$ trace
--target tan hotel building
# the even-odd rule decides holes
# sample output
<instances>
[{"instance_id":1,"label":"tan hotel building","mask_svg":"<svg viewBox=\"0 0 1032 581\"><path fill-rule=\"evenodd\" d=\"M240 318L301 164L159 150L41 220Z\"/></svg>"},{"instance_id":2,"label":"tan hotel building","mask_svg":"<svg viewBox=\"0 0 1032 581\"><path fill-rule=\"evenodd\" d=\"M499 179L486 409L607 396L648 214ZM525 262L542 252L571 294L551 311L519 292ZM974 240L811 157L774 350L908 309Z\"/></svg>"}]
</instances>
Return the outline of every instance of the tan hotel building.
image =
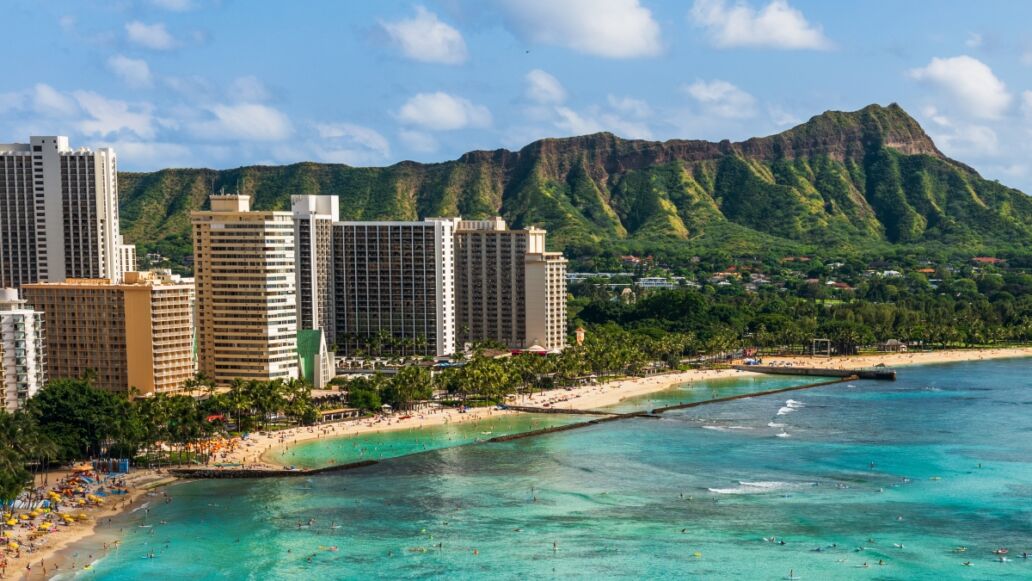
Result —
<instances>
[{"instance_id":1,"label":"tan hotel building","mask_svg":"<svg viewBox=\"0 0 1032 581\"><path fill-rule=\"evenodd\" d=\"M81 377L89 371L95 375L97 387L120 392L135 390L141 395L173 392L182 388L184 383L195 375L191 303L193 285L165 281L152 273L126 272L122 283L113 283L108 279L68 279L59 283L36 283L23 285L22 292L26 302L45 314L48 375L51 380Z\"/></svg>"},{"instance_id":2,"label":"tan hotel building","mask_svg":"<svg viewBox=\"0 0 1032 581\"><path fill-rule=\"evenodd\" d=\"M561 252L536 252L527 254L525 258L526 272L526 334L528 347L538 346L550 351L563 349L566 345L567 307L566 273L567 260Z\"/></svg>"},{"instance_id":3,"label":"tan hotel building","mask_svg":"<svg viewBox=\"0 0 1032 581\"><path fill-rule=\"evenodd\" d=\"M250 211L250 198L246 195L211 195L211 211L192 211L196 298L195 317L197 330L199 371L224 386L235 379L273 380L298 377L294 220L291 212Z\"/></svg>"},{"instance_id":4,"label":"tan hotel building","mask_svg":"<svg viewBox=\"0 0 1032 581\"><path fill-rule=\"evenodd\" d=\"M460 345L484 341L495 341L515 350L538 346L550 351L565 347L566 313L565 260L560 253L545 253L545 230L533 227L510 231L501 217L486 220L461 220L455 230L456 316Z\"/></svg>"}]
</instances>

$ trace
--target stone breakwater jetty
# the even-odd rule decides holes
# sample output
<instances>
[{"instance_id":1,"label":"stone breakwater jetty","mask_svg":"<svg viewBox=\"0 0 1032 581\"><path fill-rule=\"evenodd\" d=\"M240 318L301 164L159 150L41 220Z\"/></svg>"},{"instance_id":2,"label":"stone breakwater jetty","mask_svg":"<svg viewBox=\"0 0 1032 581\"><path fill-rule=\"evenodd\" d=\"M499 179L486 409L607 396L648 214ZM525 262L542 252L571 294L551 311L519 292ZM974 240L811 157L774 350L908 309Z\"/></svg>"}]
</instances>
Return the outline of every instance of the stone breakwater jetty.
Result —
<instances>
[{"instance_id":1,"label":"stone breakwater jetty","mask_svg":"<svg viewBox=\"0 0 1032 581\"><path fill-rule=\"evenodd\" d=\"M843 369L838 369L814 367L783 367L748 365L734 365L733 368L738 370L764 374L825 377L837 377L844 378L852 376L861 379L883 380L894 381L896 377L896 371L889 368Z\"/></svg>"},{"instance_id":2,"label":"stone breakwater jetty","mask_svg":"<svg viewBox=\"0 0 1032 581\"><path fill-rule=\"evenodd\" d=\"M809 384L772 389L763 391L677 404L640 412L625 413L552 407L507 406L512 410L530 413L542 413L598 416L591 420L496 437L469 445L500 443L578 429L610 422L632 419L658 419L663 412L697 407L738 400L809 389L861 379L895 379L895 372L890 370L871 370L878 375L861 376L860 370L808 369L814 373L798 373L801 368L768 368L749 366L745 370L765 372L761 369L776 369L775 374L788 375L809 375L831 377L836 379ZM356 462L313 469L262 468L225 468L193 467L168 470L170 474L179 478L196 479L226 478L230 479L308 476L339 472L371 466L383 462L375 460L366 460Z\"/></svg>"}]
</instances>

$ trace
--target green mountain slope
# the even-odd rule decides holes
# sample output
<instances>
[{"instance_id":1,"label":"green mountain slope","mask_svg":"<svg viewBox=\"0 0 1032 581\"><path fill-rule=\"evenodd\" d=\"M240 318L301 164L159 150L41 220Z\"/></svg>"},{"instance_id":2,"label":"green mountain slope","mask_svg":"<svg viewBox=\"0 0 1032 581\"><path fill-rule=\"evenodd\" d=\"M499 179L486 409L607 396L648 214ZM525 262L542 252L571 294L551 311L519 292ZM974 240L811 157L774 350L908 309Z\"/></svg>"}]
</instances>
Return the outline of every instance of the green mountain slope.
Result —
<instances>
[{"instance_id":1,"label":"green mountain slope","mask_svg":"<svg viewBox=\"0 0 1032 581\"><path fill-rule=\"evenodd\" d=\"M858 248L896 244L941 244L976 249L1032 243L1032 197L984 178L968 166L943 156L915 120L896 104L886 107L872 105L855 112L827 112L781 134L734 143L675 140L660 142L621 139L609 133L537 141L518 151L472 151L453 161L433 164L406 162L383 168L359 168L336 164L301 163L287 166L254 166L221 171L201 169L171 169L150 173L120 173L122 228L128 240L175 258L189 253L189 210L205 208L208 193L223 188L249 194L258 209L288 209L291 194L337 194L345 219L409 219L445 215L480 217L501 214L514 226L541 225L550 231L550 247L582 249L603 244L640 248L683 241L695 245L731 246L740 250L783 247Z\"/></svg>"}]
</instances>

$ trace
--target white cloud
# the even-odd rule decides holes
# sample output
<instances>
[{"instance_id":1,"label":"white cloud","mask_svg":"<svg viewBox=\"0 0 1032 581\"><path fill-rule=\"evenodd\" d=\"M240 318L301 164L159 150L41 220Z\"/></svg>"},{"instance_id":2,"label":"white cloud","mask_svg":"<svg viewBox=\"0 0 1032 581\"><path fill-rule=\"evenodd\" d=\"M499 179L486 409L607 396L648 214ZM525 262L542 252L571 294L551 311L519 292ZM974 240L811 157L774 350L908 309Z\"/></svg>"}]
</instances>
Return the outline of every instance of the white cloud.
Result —
<instances>
[{"instance_id":1,"label":"white cloud","mask_svg":"<svg viewBox=\"0 0 1032 581\"><path fill-rule=\"evenodd\" d=\"M1025 90L1022 94L1022 108L1025 115L1032 118L1032 91Z\"/></svg>"},{"instance_id":2,"label":"white cloud","mask_svg":"<svg viewBox=\"0 0 1032 581\"><path fill-rule=\"evenodd\" d=\"M25 96L24 92L18 91L11 91L13 92L0 93L0 114L9 111L19 110L25 105Z\"/></svg>"},{"instance_id":3,"label":"white cloud","mask_svg":"<svg viewBox=\"0 0 1032 581\"><path fill-rule=\"evenodd\" d=\"M1014 163L993 167L997 172L1011 178L1018 179L1023 178L1029 174L1030 166L1026 163L1016 162Z\"/></svg>"},{"instance_id":4,"label":"white cloud","mask_svg":"<svg viewBox=\"0 0 1032 581\"><path fill-rule=\"evenodd\" d=\"M557 107L556 109L559 119L556 123L557 127L572 135L580 135L596 133L603 130L602 126L595 119L586 117L567 107Z\"/></svg>"},{"instance_id":5,"label":"white cloud","mask_svg":"<svg viewBox=\"0 0 1032 581\"><path fill-rule=\"evenodd\" d=\"M768 107L768 112L773 123L779 127L794 126L802 123L804 120L789 111L779 106L772 105Z\"/></svg>"},{"instance_id":6,"label":"white cloud","mask_svg":"<svg viewBox=\"0 0 1032 581\"><path fill-rule=\"evenodd\" d=\"M579 112L567 107L555 107L557 118L554 123L555 127L567 135L582 135L608 131L625 138L638 139L652 139L652 132L646 123L639 121L630 121L613 112L592 108L584 112Z\"/></svg>"},{"instance_id":7,"label":"white cloud","mask_svg":"<svg viewBox=\"0 0 1032 581\"><path fill-rule=\"evenodd\" d=\"M199 164L210 163L210 158L198 156L195 148L183 144L166 142L127 140L118 140L95 143L94 147L111 147L116 151L120 165L129 165L139 168L160 169L174 167L195 167Z\"/></svg>"},{"instance_id":8,"label":"white cloud","mask_svg":"<svg viewBox=\"0 0 1032 581\"><path fill-rule=\"evenodd\" d=\"M999 154L999 140L997 134L992 128L982 125L957 122L941 112L933 106L924 108L922 112L924 116L931 120L934 125L929 131L935 143L948 155L956 157L969 156L994 156Z\"/></svg>"},{"instance_id":9,"label":"white cloud","mask_svg":"<svg viewBox=\"0 0 1032 581\"><path fill-rule=\"evenodd\" d=\"M192 0L150 0L151 4L159 8L170 11L179 12L183 12L191 10L194 8L194 4Z\"/></svg>"},{"instance_id":10,"label":"white cloud","mask_svg":"<svg viewBox=\"0 0 1032 581\"><path fill-rule=\"evenodd\" d=\"M253 103L240 103L230 105L222 104L206 107L212 118L190 124L192 131L199 137L217 140L230 140L234 139L260 141L274 141L286 139L294 132L289 118L281 112L269 106Z\"/></svg>"},{"instance_id":11,"label":"white cloud","mask_svg":"<svg viewBox=\"0 0 1032 581\"><path fill-rule=\"evenodd\" d=\"M492 118L490 111L484 106L474 104L467 99L442 92L420 93L410 98L397 113L397 117L405 123L419 126L431 130L453 130L471 127L486 127L491 124Z\"/></svg>"},{"instance_id":12,"label":"white cloud","mask_svg":"<svg viewBox=\"0 0 1032 581\"><path fill-rule=\"evenodd\" d=\"M969 56L963 55L949 58L933 58L927 66L910 70L909 77L941 89L971 115L978 118L995 119L1001 117L1011 104L1012 98L1005 85L986 64Z\"/></svg>"},{"instance_id":13,"label":"white cloud","mask_svg":"<svg viewBox=\"0 0 1032 581\"><path fill-rule=\"evenodd\" d=\"M199 75L193 75L184 77L166 76L161 78L162 84L186 99L193 102L208 102L220 100L220 90L211 81L204 77Z\"/></svg>"},{"instance_id":14,"label":"white cloud","mask_svg":"<svg viewBox=\"0 0 1032 581\"><path fill-rule=\"evenodd\" d=\"M155 135L153 112L153 106L148 103L132 105L124 101L109 99L93 92L85 91L76 91L72 94L82 109L89 116L76 124L80 131L88 135L106 136L127 131L143 139L152 139Z\"/></svg>"},{"instance_id":15,"label":"white cloud","mask_svg":"<svg viewBox=\"0 0 1032 581\"><path fill-rule=\"evenodd\" d=\"M983 45L984 40L982 35L978 33L969 33L967 38L965 41L965 45L970 48L977 48Z\"/></svg>"},{"instance_id":16,"label":"white cloud","mask_svg":"<svg viewBox=\"0 0 1032 581\"><path fill-rule=\"evenodd\" d=\"M646 101L629 97L618 97L611 94L607 96L607 101L610 106L617 111L637 117L647 117L652 114L652 110Z\"/></svg>"},{"instance_id":17,"label":"white cloud","mask_svg":"<svg viewBox=\"0 0 1032 581\"><path fill-rule=\"evenodd\" d=\"M433 136L424 132L408 130L401 130L399 133L399 138L405 145L410 150L420 153L432 153L437 151L439 144Z\"/></svg>"},{"instance_id":18,"label":"white cloud","mask_svg":"<svg viewBox=\"0 0 1032 581\"><path fill-rule=\"evenodd\" d=\"M1021 63L1026 66L1032 66L1032 50L1027 50L1022 54L1021 59Z\"/></svg>"},{"instance_id":19,"label":"white cloud","mask_svg":"<svg viewBox=\"0 0 1032 581\"><path fill-rule=\"evenodd\" d=\"M321 140L315 150L318 158L323 161L353 165L365 165L385 161L390 155L390 146L388 140L380 133L370 128L350 123L322 123L316 125L316 130Z\"/></svg>"},{"instance_id":20,"label":"white cloud","mask_svg":"<svg viewBox=\"0 0 1032 581\"><path fill-rule=\"evenodd\" d=\"M457 29L438 19L437 15L420 6L416 6L416 14L413 18L390 22L381 22L381 27L407 58L422 62L449 64L460 64L466 61L468 56L466 46L461 34Z\"/></svg>"},{"instance_id":21,"label":"white cloud","mask_svg":"<svg viewBox=\"0 0 1032 581\"><path fill-rule=\"evenodd\" d=\"M629 58L659 55L662 49L660 28L648 9L640 5L639 0L568 0L561 2L554 0L503 0L502 4L510 25L520 37L535 43L567 47L582 53L611 58Z\"/></svg>"},{"instance_id":22,"label":"white cloud","mask_svg":"<svg viewBox=\"0 0 1032 581\"><path fill-rule=\"evenodd\" d=\"M62 30L66 32L72 32L75 28L76 24L76 20L74 16L68 15L64 15L59 18L58 23Z\"/></svg>"},{"instance_id":23,"label":"white cloud","mask_svg":"<svg viewBox=\"0 0 1032 581\"><path fill-rule=\"evenodd\" d=\"M151 72L148 64L145 60L139 59L134 59L121 55L114 55L108 59L107 64L108 68L124 82L131 87L140 88L151 86L152 82Z\"/></svg>"},{"instance_id":24,"label":"white cloud","mask_svg":"<svg viewBox=\"0 0 1032 581\"><path fill-rule=\"evenodd\" d=\"M144 48L155 50L169 50L175 48L177 44L174 38L166 29L163 23L148 24L138 21L133 21L125 24L125 28L129 42Z\"/></svg>"},{"instance_id":25,"label":"white cloud","mask_svg":"<svg viewBox=\"0 0 1032 581\"><path fill-rule=\"evenodd\" d=\"M996 156L1000 154L999 142L997 134L992 128L986 126L972 124L954 127L951 132L939 133L934 136L934 140L939 147L950 156L960 157L967 156Z\"/></svg>"},{"instance_id":26,"label":"white cloud","mask_svg":"<svg viewBox=\"0 0 1032 581\"><path fill-rule=\"evenodd\" d=\"M820 26L811 25L800 11L791 7L787 0L773 0L763 8L758 10L741 0L730 6L723 0L696 0L690 12L691 17L695 24L707 30L711 40L716 46L724 48L741 47L757 47L781 49L809 49L824 50L832 48L832 43L824 34Z\"/></svg>"},{"instance_id":27,"label":"white cloud","mask_svg":"<svg viewBox=\"0 0 1032 581\"><path fill-rule=\"evenodd\" d=\"M540 69L533 69L526 74L525 78L527 85L525 93L528 99L543 104L554 104L563 102L566 98L566 91L558 79L550 74Z\"/></svg>"},{"instance_id":28,"label":"white cloud","mask_svg":"<svg viewBox=\"0 0 1032 581\"><path fill-rule=\"evenodd\" d=\"M742 119L754 116L756 112L756 100L753 96L730 83L722 80L714 80L710 81L696 80L693 84L684 86L683 90L691 97L696 100L707 114L729 119Z\"/></svg>"},{"instance_id":29,"label":"white cloud","mask_svg":"<svg viewBox=\"0 0 1032 581\"><path fill-rule=\"evenodd\" d=\"M233 80L227 92L231 99L238 102L259 102L268 100L271 96L270 92L263 82L254 76L243 76Z\"/></svg>"},{"instance_id":30,"label":"white cloud","mask_svg":"<svg viewBox=\"0 0 1032 581\"><path fill-rule=\"evenodd\" d=\"M48 85L40 83L36 85L33 90L33 108L38 113L49 116L69 116L78 113L79 109L74 100L56 90Z\"/></svg>"}]
</instances>

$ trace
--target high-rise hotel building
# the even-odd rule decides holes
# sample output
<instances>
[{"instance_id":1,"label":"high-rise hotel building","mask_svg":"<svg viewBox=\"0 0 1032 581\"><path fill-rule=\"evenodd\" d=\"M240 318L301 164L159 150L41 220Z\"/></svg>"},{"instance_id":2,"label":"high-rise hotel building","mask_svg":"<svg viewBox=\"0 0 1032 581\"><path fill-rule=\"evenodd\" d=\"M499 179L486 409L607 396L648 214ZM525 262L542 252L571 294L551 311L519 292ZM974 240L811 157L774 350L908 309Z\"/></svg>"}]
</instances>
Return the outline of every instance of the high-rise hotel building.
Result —
<instances>
[{"instance_id":1,"label":"high-rise hotel building","mask_svg":"<svg viewBox=\"0 0 1032 581\"><path fill-rule=\"evenodd\" d=\"M23 285L22 290L25 299L45 316L48 375L50 379L77 378L90 373L97 387L120 392L134 391L140 395L175 392L195 375L191 304L193 285L163 280L153 273L127 272L120 283L106 279L70 279L57 283L34 283Z\"/></svg>"},{"instance_id":2,"label":"high-rise hotel building","mask_svg":"<svg viewBox=\"0 0 1032 581\"><path fill-rule=\"evenodd\" d=\"M454 231L459 220L450 218L430 218L423 221L405 222L339 222L334 225L334 270L337 343L347 353L443 356L455 354Z\"/></svg>"},{"instance_id":3,"label":"high-rise hotel building","mask_svg":"<svg viewBox=\"0 0 1032 581\"><path fill-rule=\"evenodd\" d=\"M566 346L567 320L567 299L566 280L567 260L561 252L541 252L528 253L525 258L526 330L527 347L541 347L549 351L560 350Z\"/></svg>"},{"instance_id":4,"label":"high-rise hotel building","mask_svg":"<svg viewBox=\"0 0 1032 581\"><path fill-rule=\"evenodd\" d=\"M455 230L457 330L460 344L488 341L499 342L513 349L539 347L548 350L561 349L565 344L566 313L565 262L561 253L545 253L545 231L534 227L510 231L501 217L487 220L461 220Z\"/></svg>"},{"instance_id":5,"label":"high-rise hotel building","mask_svg":"<svg viewBox=\"0 0 1032 581\"><path fill-rule=\"evenodd\" d=\"M339 196L295 195L291 197L294 222L298 329L323 331L326 340L332 343L335 339L334 280L332 248L332 225L339 220Z\"/></svg>"},{"instance_id":6,"label":"high-rise hotel building","mask_svg":"<svg viewBox=\"0 0 1032 581\"><path fill-rule=\"evenodd\" d=\"M27 306L26 301L18 299L18 291L13 288L0 289L0 386L2 386L3 408L10 413L20 408L46 384L46 349L43 325L43 312Z\"/></svg>"},{"instance_id":7,"label":"high-rise hotel building","mask_svg":"<svg viewBox=\"0 0 1032 581\"><path fill-rule=\"evenodd\" d=\"M70 148L67 136L32 136L28 144L0 144L0 287L15 287L39 281L59 282L69 278L109 278L117 281L127 269L122 264L123 257L130 254L119 233L119 223L116 156L113 150L106 148L94 150Z\"/></svg>"},{"instance_id":8,"label":"high-rise hotel building","mask_svg":"<svg viewBox=\"0 0 1032 581\"><path fill-rule=\"evenodd\" d=\"M199 371L223 386L235 379L269 380L294 378L298 376L294 224L291 212L250 211L249 195L211 195L211 211L192 211L196 301L195 317L198 339Z\"/></svg>"},{"instance_id":9,"label":"high-rise hotel building","mask_svg":"<svg viewBox=\"0 0 1032 581\"><path fill-rule=\"evenodd\" d=\"M456 312L458 324L457 332L460 345L485 341L499 342L510 348L517 349L526 347L526 321L525 256L530 250L543 251L545 231L534 228L523 230L509 230L501 217L487 220L461 220L455 232L456 272Z\"/></svg>"}]
</instances>

